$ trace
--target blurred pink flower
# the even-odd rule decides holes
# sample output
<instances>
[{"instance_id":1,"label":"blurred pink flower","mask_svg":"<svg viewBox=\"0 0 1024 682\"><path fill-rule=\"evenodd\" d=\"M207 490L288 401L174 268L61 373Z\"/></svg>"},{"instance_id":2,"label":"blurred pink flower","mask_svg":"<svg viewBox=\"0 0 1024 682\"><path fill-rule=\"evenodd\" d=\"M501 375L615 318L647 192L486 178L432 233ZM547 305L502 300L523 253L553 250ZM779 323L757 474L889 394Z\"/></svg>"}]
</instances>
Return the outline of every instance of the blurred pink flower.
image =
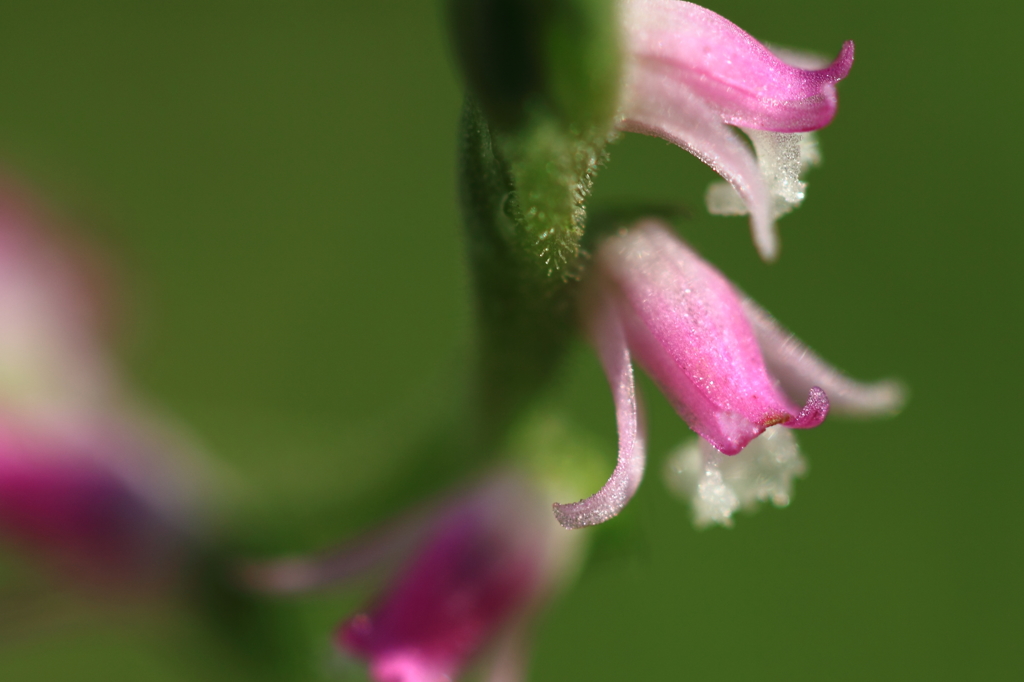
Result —
<instances>
[{"instance_id":1,"label":"blurred pink flower","mask_svg":"<svg viewBox=\"0 0 1024 682\"><path fill-rule=\"evenodd\" d=\"M126 395L114 370L105 333L106 301L100 296L88 254L51 230L53 221L8 182L0 180L0 532L5 540L32 552L74 577L114 585L151 584L173 574L192 536L202 481L188 461L191 447L160 420L153 420Z\"/></svg>"},{"instance_id":2,"label":"blurred pink flower","mask_svg":"<svg viewBox=\"0 0 1024 682\"><path fill-rule=\"evenodd\" d=\"M379 682L441 682L457 678L472 661L484 658L492 680L514 681L522 677L524 641L529 620L576 563L579 536L567 533L551 518L547 499L529 479L506 471L377 532L371 538L325 556L281 561L248 568L247 582L266 592L301 592L345 581L361 574L389 571L388 585L373 605L347 620L338 631L337 642L344 651L368 662L371 676Z\"/></svg>"},{"instance_id":3,"label":"blurred pink flower","mask_svg":"<svg viewBox=\"0 0 1024 682\"><path fill-rule=\"evenodd\" d=\"M708 197L709 211L725 214L750 213L754 240L763 258L773 260L778 250L773 220L802 202L804 186L799 177L802 170L818 160L816 146L803 134L826 126L837 112L836 83L847 75L853 63L853 42L845 42L838 57L830 64L821 63L817 58L792 52L770 50L730 21L698 5L678 0L620 0L627 56L619 129L661 137L694 154L724 178L733 188L712 186ZM756 155L730 126L744 130L754 144Z\"/></svg>"},{"instance_id":4,"label":"blurred pink flower","mask_svg":"<svg viewBox=\"0 0 1024 682\"><path fill-rule=\"evenodd\" d=\"M613 391L619 427L619 463L607 484L596 495L574 504L556 505L556 516L566 528L598 524L620 512L635 491L643 474L645 456L642 431L630 364L633 355L657 383L686 423L720 452L734 455L771 425L808 429L821 423L831 407L855 414L876 414L895 410L903 400L898 386L890 382L867 385L854 382L829 366L773 321L768 314L736 290L726 278L656 221L649 220L603 242L596 255L582 293L586 329L598 352Z\"/></svg>"},{"instance_id":5,"label":"blurred pink flower","mask_svg":"<svg viewBox=\"0 0 1024 682\"><path fill-rule=\"evenodd\" d=\"M8 411L53 413L60 410L74 411L84 407L93 408L111 401L116 393L116 377L108 356L106 333L108 300L102 295L101 277L93 255L52 228L55 220L8 181L0 177L0 409Z\"/></svg>"},{"instance_id":6,"label":"blurred pink flower","mask_svg":"<svg viewBox=\"0 0 1024 682\"><path fill-rule=\"evenodd\" d=\"M180 569L194 538L194 501L184 492L188 488L165 445L153 434L144 434L136 423L104 424L101 416L92 415L79 424L66 419L60 423L30 424L9 419L0 423L0 531L6 540L43 558L69 576L97 585L142 587L168 583Z\"/></svg>"}]
</instances>

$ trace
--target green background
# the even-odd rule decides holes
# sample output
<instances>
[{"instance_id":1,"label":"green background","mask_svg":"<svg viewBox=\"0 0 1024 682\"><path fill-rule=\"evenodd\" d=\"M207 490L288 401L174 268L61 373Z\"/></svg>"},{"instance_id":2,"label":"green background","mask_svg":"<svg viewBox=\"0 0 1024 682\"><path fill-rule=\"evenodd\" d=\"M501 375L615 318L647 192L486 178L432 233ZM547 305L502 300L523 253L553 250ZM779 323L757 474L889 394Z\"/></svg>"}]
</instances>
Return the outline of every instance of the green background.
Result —
<instances>
[{"instance_id":1,"label":"green background","mask_svg":"<svg viewBox=\"0 0 1024 682\"><path fill-rule=\"evenodd\" d=\"M899 377L911 387L911 402L898 418L874 422L830 421L799 436L811 468L789 508L740 517L734 530L694 531L686 508L666 491L659 476L666 455L689 431L645 380L651 447L650 475L581 579L554 604L538 627L531 680L795 680L1020 679L1022 662L1022 465L1017 429L1020 422L1021 282L1019 11L1003 4L720 0L709 6L765 41L834 54L845 38L857 41L856 65L840 89L840 114L820 136L826 163L811 174L807 202L781 221L782 256L772 267L757 260L744 219L706 216L701 196L714 175L692 157L658 140L625 135L596 181L594 204L622 199L683 203L693 211L681 227L688 240L825 357L860 378ZM324 518L313 501L387 489L411 444L455 403L464 377L472 323L455 196L455 140L460 92L436 3L337 2L3 3L0 7L0 165L38 190L117 262L124 322L119 351L139 393L189 426L224 465L235 508L274 549L324 547L366 525L377 512ZM0 676L4 681L229 679L226 664L171 636L173 618L128 608L97 616L86 602L19 594L28 569L8 561L0 622ZM559 400L606 444L610 472L615 446L612 407L597 362L580 346L558 384ZM360 598L342 593L304 601L294 610L309 639L326 637ZM316 520L293 532L286 523L306 513Z\"/></svg>"}]
</instances>

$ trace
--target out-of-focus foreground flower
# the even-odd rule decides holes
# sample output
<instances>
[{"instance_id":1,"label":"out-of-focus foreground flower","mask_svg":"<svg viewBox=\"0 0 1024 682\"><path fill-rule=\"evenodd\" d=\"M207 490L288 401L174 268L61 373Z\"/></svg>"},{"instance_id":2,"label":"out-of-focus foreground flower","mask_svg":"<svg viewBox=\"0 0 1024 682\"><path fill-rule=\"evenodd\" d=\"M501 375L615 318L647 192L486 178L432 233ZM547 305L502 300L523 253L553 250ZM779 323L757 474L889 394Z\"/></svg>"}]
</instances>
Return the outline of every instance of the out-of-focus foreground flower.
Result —
<instances>
[{"instance_id":1,"label":"out-of-focus foreground flower","mask_svg":"<svg viewBox=\"0 0 1024 682\"><path fill-rule=\"evenodd\" d=\"M186 482L170 463L173 454L159 437L130 422L104 424L102 415L92 415L77 423L68 418L44 425L9 419L0 423L0 534L17 545L40 555L66 574L107 586L168 584L183 567L196 529L192 500L184 493Z\"/></svg>"},{"instance_id":2,"label":"out-of-focus foreground flower","mask_svg":"<svg viewBox=\"0 0 1024 682\"><path fill-rule=\"evenodd\" d=\"M39 415L79 411L87 407L110 404L115 400L118 387L107 349L107 310L99 267L89 253L54 230L53 220L21 191L0 180L0 403L5 413L16 412Z\"/></svg>"},{"instance_id":3,"label":"out-of-focus foreground flower","mask_svg":"<svg viewBox=\"0 0 1024 682\"><path fill-rule=\"evenodd\" d=\"M715 214L750 214L754 240L763 258L771 261L779 251L773 220L802 202L805 190L799 174L819 159L815 143L807 134L830 123L837 109L836 83L847 75L853 63L853 42L847 42L832 64L823 64L815 57L787 51L771 51L726 18L697 5L679 0L620 0L626 52L624 85L621 97L619 129L659 136L694 154L730 183L709 188L708 207ZM754 144L756 156L732 127L741 128Z\"/></svg>"},{"instance_id":4,"label":"out-of-focus foreground flower","mask_svg":"<svg viewBox=\"0 0 1024 682\"><path fill-rule=\"evenodd\" d=\"M111 585L166 583L181 566L197 533L198 480L188 478L189 447L165 425L144 415L124 393L109 358L103 325L105 312L93 279L85 272L83 256L53 233L43 213L14 190L0 194L0 538L29 551L74 577Z\"/></svg>"},{"instance_id":5,"label":"out-of-focus foreground flower","mask_svg":"<svg viewBox=\"0 0 1024 682\"><path fill-rule=\"evenodd\" d=\"M532 616L577 563L582 537L564 532L551 517L545 495L525 476L507 471L491 477L401 521L356 544L320 558L285 561L256 567L249 572L250 582L266 591L297 592L343 582L363 573L391 568L388 584L373 605L347 620L339 629L336 641L344 652L368 662L371 675L380 682L437 682L454 679L472 662L482 657L492 680L519 680L524 663L524 640Z\"/></svg>"},{"instance_id":6,"label":"out-of-focus foreground flower","mask_svg":"<svg viewBox=\"0 0 1024 682\"><path fill-rule=\"evenodd\" d=\"M688 425L718 451L733 456L769 427L810 428L820 424L831 407L840 412L868 415L892 412L903 402L899 386L893 383L859 384L825 363L782 328L758 306L738 292L726 278L656 221L647 221L606 240L598 250L584 286L582 305L588 334L597 350L613 390L620 435L619 463L605 487L590 498L574 504L556 505L556 515L565 527L579 527L601 523L619 512L639 485L645 457L642 432L630 363L632 356L650 374Z\"/></svg>"}]
</instances>

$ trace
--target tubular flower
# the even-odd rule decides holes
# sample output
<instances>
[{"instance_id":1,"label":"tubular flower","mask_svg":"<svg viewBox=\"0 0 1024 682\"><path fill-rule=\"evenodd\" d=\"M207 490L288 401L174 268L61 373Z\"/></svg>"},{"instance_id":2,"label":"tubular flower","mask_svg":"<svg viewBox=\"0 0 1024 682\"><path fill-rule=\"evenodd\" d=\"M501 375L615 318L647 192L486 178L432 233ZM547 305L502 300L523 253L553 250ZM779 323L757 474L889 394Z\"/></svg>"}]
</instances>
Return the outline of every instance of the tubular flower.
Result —
<instances>
[{"instance_id":1,"label":"tubular flower","mask_svg":"<svg viewBox=\"0 0 1024 682\"><path fill-rule=\"evenodd\" d=\"M365 573L388 572L388 585L372 606L350 618L338 629L337 643L344 652L367 661L372 678L381 682L443 682L457 678L467 665L487 649L491 654L489 679L512 681L521 677L523 637L530 617L570 571L579 552L578 538L566 533L551 519L544 496L530 480L518 474L507 472L495 475L429 509L419 511L350 546L324 556L286 560L251 567L247 572L248 583L265 592L296 593L344 582Z\"/></svg>"},{"instance_id":2,"label":"tubular flower","mask_svg":"<svg viewBox=\"0 0 1024 682\"><path fill-rule=\"evenodd\" d=\"M48 232L49 221L17 192L0 191L0 536L74 576L110 585L153 584L173 575L188 545L194 520L196 479L184 480L188 446L164 427L125 403L102 338L103 301L97 295L84 255Z\"/></svg>"},{"instance_id":3,"label":"tubular flower","mask_svg":"<svg viewBox=\"0 0 1024 682\"><path fill-rule=\"evenodd\" d=\"M343 649L369 660L372 675L381 682L438 682L455 678L467 662L495 637L518 638L522 620L550 588L562 565L566 539L544 511L544 504L535 491L518 478L497 479L443 511L429 526L417 550L375 606L344 623L337 638Z\"/></svg>"},{"instance_id":4,"label":"tubular flower","mask_svg":"<svg viewBox=\"0 0 1024 682\"><path fill-rule=\"evenodd\" d=\"M753 236L761 256L771 261L778 251L773 219L799 205L805 192L799 173L818 160L817 149L808 133L828 125L837 108L836 83L847 75L853 63L853 42L845 42L836 60L827 65L808 55L770 50L725 18L695 4L674 0L622 0L620 7L627 55L618 125L621 130L658 136L692 153L723 177L733 189L713 185L708 194L709 211L721 214L750 213ZM741 128L754 144L756 155L730 126Z\"/></svg>"},{"instance_id":5,"label":"tubular flower","mask_svg":"<svg viewBox=\"0 0 1024 682\"><path fill-rule=\"evenodd\" d=\"M172 482L179 473L167 465L171 460L155 440L127 424L103 424L94 416L78 424L66 419L60 423L32 424L10 421L0 424L0 530L6 538L44 558L68 575L105 585L155 585L170 580L181 566L190 545L192 505L181 491L187 489L182 481Z\"/></svg>"},{"instance_id":6,"label":"tubular flower","mask_svg":"<svg viewBox=\"0 0 1024 682\"><path fill-rule=\"evenodd\" d=\"M867 385L854 382L821 360L776 324L769 315L735 289L729 281L659 223L649 220L605 241L598 250L581 294L585 326L612 385L620 434L619 463L607 484L596 494L575 504L555 505L556 516L566 528L597 524L617 514L639 486L645 453L630 363L633 356L661 388L686 423L715 449L727 455L736 454L768 427L810 428L822 423L831 406L844 413L873 414L894 411L902 400L899 387L889 382Z\"/></svg>"}]
</instances>

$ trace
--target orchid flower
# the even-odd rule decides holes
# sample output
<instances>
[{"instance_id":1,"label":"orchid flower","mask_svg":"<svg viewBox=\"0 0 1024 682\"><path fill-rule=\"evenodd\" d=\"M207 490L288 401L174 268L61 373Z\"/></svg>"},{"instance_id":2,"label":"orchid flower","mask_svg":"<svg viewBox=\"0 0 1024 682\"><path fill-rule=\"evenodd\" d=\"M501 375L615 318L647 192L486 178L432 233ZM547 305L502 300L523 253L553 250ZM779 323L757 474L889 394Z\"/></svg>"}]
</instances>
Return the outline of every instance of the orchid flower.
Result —
<instances>
[{"instance_id":1,"label":"orchid flower","mask_svg":"<svg viewBox=\"0 0 1024 682\"><path fill-rule=\"evenodd\" d=\"M59 423L30 424L20 420L0 422L0 532L4 539L41 557L69 576L95 584L140 587L171 583L184 561L195 538L194 500L167 444L130 422L105 423L97 414L77 422L65 418Z\"/></svg>"},{"instance_id":2,"label":"orchid flower","mask_svg":"<svg viewBox=\"0 0 1024 682\"><path fill-rule=\"evenodd\" d=\"M247 571L249 583L267 592L301 592L346 581L361 574L392 568L388 585L372 606L348 619L338 630L337 643L344 652L367 661L371 676L380 682L438 682L455 679L470 663L489 650L489 680L520 680L522 641L527 621L574 564L578 546L577 539L560 528L549 515L544 497L531 481L516 473L503 472L381 530L369 539L321 557L286 560L253 567Z\"/></svg>"},{"instance_id":3,"label":"orchid flower","mask_svg":"<svg viewBox=\"0 0 1024 682\"><path fill-rule=\"evenodd\" d=\"M853 42L846 42L832 64L822 64L816 57L790 52L770 50L734 24L714 12L682 0L620 0L621 21L627 51L618 129L658 136L689 151L722 176L732 187L712 185L707 196L709 211L721 214L750 213L753 238L763 259L774 260L779 249L773 220L801 203L805 190L799 174L819 159L816 146L808 133L826 126L837 112L836 83L847 75L853 63ZM731 126L742 129L754 144L755 155Z\"/></svg>"},{"instance_id":4,"label":"orchid flower","mask_svg":"<svg viewBox=\"0 0 1024 682\"><path fill-rule=\"evenodd\" d=\"M645 454L642 427L630 363L633 356L652 377L686 423L715 449L730 456L737 453L769 427L810 428L821 423L831 408L841 412L866 415L892 412L903 400L897 383L862 384L851 380L818 358L726 279L657 221L649 220L606 240L599 248L582 291L583 321L611 384L619 428L619 461L609 481L595 495L574 504L555 504L555 514L564 527L575 528L600 523L620 512L637 488L643 473Z\"/></svg>"},{"instance_id":5,"label":"orchid flower","mask_svg":"<svg viewBox=\"0 0 1024 682\"><path fill-rule=\"evenodd\" d=\"M49 232L50 221L17 191L0 191L0 535L7 541L35 553L72 576L106 584L154 584L172 576L193 537L199 479L188 460L191 447L161 420L154 420L124 400L102 334L103 301L96 294L83 255Z\"/></svg>"}]
</instances>

